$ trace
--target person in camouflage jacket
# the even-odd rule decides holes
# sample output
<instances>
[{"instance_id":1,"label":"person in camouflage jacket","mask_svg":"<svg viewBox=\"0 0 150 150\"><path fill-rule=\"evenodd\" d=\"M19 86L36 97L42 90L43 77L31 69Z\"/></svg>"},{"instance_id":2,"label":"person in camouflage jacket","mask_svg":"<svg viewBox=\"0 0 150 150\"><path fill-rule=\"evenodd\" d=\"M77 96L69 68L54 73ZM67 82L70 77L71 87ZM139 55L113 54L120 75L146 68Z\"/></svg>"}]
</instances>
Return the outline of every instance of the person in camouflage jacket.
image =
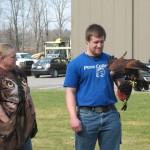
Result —
<instances>
[{"instance_id":1,"label":"person in camouflage jacket","mask_svg":"<svg viewBox=\"0 0 150 150\"><path fill-rule=\"evenodd\" d=\"M34 106L31 95L30 94L30 89L27 82L27 78L23 71L18 67L16 65L16 52L15 48L11 45L6 43L1 43L0 46L0 150L32 150L31 138L34 137L37 132L37 126L35 112Z\"/></svg>"}]
</instances>

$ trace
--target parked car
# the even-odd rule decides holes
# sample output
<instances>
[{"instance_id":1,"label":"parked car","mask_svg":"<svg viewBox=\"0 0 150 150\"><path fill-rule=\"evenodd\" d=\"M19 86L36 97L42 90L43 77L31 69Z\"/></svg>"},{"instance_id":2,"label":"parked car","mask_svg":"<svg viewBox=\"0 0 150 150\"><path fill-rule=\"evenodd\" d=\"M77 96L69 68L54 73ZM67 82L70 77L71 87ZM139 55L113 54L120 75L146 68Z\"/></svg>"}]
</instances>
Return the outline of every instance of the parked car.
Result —
<instances>
[{"instance_id":1,"label":"parked car","mask_svg":"<svg viewBox=\"0 0 150 150\"><path fill-rule=\"evenodd\" d=\"M150 70L149 72L141 71L140 70L140 74L149 85L150 87ZM134 89L136 91L142 91L144 89L139 89L139 88L135 86ZM150 68L150 63L146 63L144 64Z\"/></svg>"},{"instance_id":2,"label":"parked car","mask_svg":"<svg viewBox=\"0 0 150 150\"><path fill-rule=\"evenodd\" d=\"M51 77L56 77L54 78L58 77L59 74L64 74L66 73L66 69L69 62L67 59L63 58L44 58L37 61L37 62L32 65L31 71L35 78L39 78L41 74L42 75L51 75Z\"/></svg>"},{"instance_id":3,"label":"parked car","mask_svg":"<svg viewBox=\"0 0 150 150\"><path fill-rule=\"evenodd\" d=\"M150 71L148 72L140 71L140 72L142 76L145 80L145 81L150 82ZM149 63L144 64L150 68L150 63Z\"/></svg>"},{"instance_id":4,"label":"parked car","mask_svg":"<svg viewBox=\"0 0 150 150\"><path fill-rule=\"evenodd\" d=\"M36 59L33 59L29 53L16 53L16 59L17 57L16 65L22 69L27 75L31 75L31 68L33 63L37 61Z\"/></svg>"}]
</instances>

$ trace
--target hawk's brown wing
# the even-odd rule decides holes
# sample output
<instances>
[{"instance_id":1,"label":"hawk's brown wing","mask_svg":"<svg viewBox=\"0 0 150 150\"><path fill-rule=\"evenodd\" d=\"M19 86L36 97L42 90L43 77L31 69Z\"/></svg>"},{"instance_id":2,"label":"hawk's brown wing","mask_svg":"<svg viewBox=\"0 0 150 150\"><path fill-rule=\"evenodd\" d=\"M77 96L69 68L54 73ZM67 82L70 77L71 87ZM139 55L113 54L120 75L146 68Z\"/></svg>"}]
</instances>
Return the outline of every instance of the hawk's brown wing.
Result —
<instances>
[{"instance_id":1,"label":"hawk's brown wing","mask_svg":"<svg viewBox=\"0 0 150 150\"><path fill-rule=\"evenodd\" d=\"M109 70L114 72L116 74L121 73L122 69L126 67L124 67L125 65L127 60L125 59L124 58L127 52L125 52L123 56L117 59L116 59L113 57L112 56L108 63L108 68Z\"/></svg>"},{"instance_id":2,"label":"hawk's brown wing","mask_svg":"<svg viewBox=\"0 0 150 150\"><path fill-rule=\"evenodd\" d=\"M145 71L149 71L149 68L144 64L138 60L132 59L124 59L124 57L126 53L123 56L118 59L111 60L109 63L108 68L110 69L111 73L112 74L125 75L127 80L130 80L137 83L136 85L139 87L144 88L146 91L149 87L147 83L141 75L140 76L139 70Z\"/></svg>"},{"instance_id":3,"label":"hawk's brown wing","mask_svg":"<svg viewBox=\"0 0 150 150\"><path fill-rule=\"evenodd\" d=\"M125 68L128 69L135 69L145 71L149 71L149 67L148 67L144 64L138 60L132 59L130 59L126 64Z\"/></svg>"}]
</instances>

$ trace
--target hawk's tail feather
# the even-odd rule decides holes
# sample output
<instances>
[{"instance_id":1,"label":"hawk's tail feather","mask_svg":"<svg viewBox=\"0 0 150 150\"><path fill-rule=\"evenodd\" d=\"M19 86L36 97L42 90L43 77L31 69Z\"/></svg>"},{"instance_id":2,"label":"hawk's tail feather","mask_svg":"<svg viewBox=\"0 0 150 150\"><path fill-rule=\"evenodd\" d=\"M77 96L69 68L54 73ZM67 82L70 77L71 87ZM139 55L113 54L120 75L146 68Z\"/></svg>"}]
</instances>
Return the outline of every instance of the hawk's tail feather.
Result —
<instances>
[{"instance_id":1,"label":"hawk's tail feather","mask_svg":"<svg viewBox=\"0 0 150 150\"><path fill-rule=\"evenodd\" d=\"M122 108L121 109L121 110L126 111L127 107L127 100L125 100L125 101Z\"/></svg>"}]
</instances>

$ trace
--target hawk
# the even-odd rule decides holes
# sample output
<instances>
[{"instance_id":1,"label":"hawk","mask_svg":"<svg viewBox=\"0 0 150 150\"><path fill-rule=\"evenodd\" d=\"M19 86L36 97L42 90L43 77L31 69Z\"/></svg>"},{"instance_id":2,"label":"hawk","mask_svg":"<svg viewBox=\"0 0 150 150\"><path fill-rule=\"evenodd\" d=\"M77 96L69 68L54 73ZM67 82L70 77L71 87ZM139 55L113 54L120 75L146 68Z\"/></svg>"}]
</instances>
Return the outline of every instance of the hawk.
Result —
<instances>
[{"instance_id":1,"label":"hawk","mask_svg":"<svg viewBox=\"0 0 150 150\"><path fill-rule=\"evenodd\" d=\"M117 59L116 59L113 55L110 59L108 63L108 69L110 70L110 74L115 75L113 74L118 75L124 75L126 80L130 80L132 85L132 87L136 87L140 89L144 88L146 90L150 89L149 88L149 83L145 81L141 74L140 75L140 71L145 71L150 73L150 71L149 67L148 67L140 61L135 59L125 59L124 57L126 56L127 52L125 52L121 57Z\"/></svg>"},{"instance_id":2,"label":"hawk","mask_svg":"<svg viewBox=\"0 0 150 150\"><path fill-rule=\"evenodd\" d=\"M127 89L131 88L131 92L133 87L134 88L139 89L139 91L144 88L146 90L150 89L149 88L149 85L150 83L144 80L144 79L140 73L140 71L144 71L148 72L150 71L149 67L148 67L140 61L135 59L125 59L127 52L126 52L119 58L118 59L113 56L110 57L108 64L108 69L110 70L110 74L115 75L124 75L127 82L128 80L130 84L131 85L127 87ZM124 102L123 108L121 109L125 111L127 108L127 102L130 96L130 94L129 94ZM120 88L119 86L118 88Z\"/></svg>"}]
</instances>

